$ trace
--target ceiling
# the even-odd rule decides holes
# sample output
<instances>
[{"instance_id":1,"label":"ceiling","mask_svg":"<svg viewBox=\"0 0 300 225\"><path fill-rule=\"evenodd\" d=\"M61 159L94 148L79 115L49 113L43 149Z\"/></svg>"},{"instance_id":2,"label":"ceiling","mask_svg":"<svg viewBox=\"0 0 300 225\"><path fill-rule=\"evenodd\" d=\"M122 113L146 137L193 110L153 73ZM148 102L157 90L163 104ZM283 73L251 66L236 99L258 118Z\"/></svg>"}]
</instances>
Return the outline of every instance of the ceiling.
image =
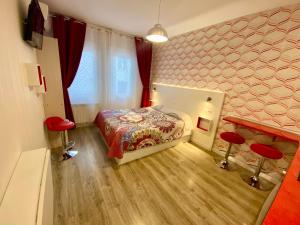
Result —
<instances>
[{"instance_id":1,"label":"ceiling","mask_svg":"<svg viewBox=\"0 0 300 225\"><path fill-rule=\"evenodd\" d=\"M49 6L51 12L59 13L77 18L87 22L112 28L118 30L136 35L145 35L148 30L157 22L159 0L40 0ZM216 9L226 9L227 14L235 13L233 12L228 13L228 6L233 6L234 4L258 2L257 6L264 5L262 2L268 2L268 7L270 7L270 2L277 2L278 4L273 7L277 7L279 3L283 4L289 4L289 0L259 0L261 1L247 0L162 0L161 7L161 15L160 22L164 27L174 29L179 23L182 31L188 31L183 22L188 21L199 16L204 15L211 11L218 12ZM294 0L290 0L292 3Z\"/></svg>"},{"instance_id":2,"label":"ceiling","mask_svg":"<svg viewBox=\"0 0 300 225\"><path fill-rule=\"evenodd\" d=\"M157 21L159 0L74 0L40 0L49 5L50 11L60 13L95 24L106 26L119 30L138 35L144 35L150 27L154 25ZM161 15L160 22L165 27L172 26L178 23L212 9L237 0L162 0L161 7Z\"/></svg>"}]
</instances>

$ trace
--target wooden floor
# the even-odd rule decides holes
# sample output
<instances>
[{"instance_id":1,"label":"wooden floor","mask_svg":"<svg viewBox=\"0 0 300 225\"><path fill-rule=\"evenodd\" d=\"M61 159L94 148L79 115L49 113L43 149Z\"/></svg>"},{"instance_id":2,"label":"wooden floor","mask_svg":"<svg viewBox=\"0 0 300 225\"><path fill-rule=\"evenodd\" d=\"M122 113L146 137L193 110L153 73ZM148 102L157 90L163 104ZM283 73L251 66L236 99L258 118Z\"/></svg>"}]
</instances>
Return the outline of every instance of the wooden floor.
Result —
<instances>
[{"instance_id":1,"label":"wooden floor","mask_svg":"<svg viewBox=\"0 0 300 225\"><path fill-rule=\"evenodd\" d=\"M153 155L118 167L106 157L104 145L95 127L84 127L70 132L70 138L76 141L76 147L80 152L76 158L63 162L52 161L55 198L54 203L54 225L100 225L104 224L123 225L150 225L175 224L184 225L188 224L211 225L235 224L240 225L253 224L261 206L268 193L255 190L243 182L237 172L228 172L217 168L211 156L188 143L182 144L175 147ZM53 151L54 155L58 153Z\"/></svg>"}]
</instances>

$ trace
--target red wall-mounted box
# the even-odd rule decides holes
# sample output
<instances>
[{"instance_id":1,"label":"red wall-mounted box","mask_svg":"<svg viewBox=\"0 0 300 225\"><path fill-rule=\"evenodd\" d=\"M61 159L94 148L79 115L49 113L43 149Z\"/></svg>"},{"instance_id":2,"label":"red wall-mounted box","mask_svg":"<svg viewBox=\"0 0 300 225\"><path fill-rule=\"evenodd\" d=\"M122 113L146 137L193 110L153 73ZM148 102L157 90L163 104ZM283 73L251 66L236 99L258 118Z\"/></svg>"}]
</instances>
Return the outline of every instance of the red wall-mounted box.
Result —
<instances>
[{"instance_id":1,"label":"red wall-mounted box","mask_svg":"<svg viewBox=\"0 0 300 225\"><path fill-rule=\"evenodd\" d=\"M197 129L198 128L205 131L209 132L211 128L212 120L202 117L198 117L197 125Z\"/></svg>"}]
</instances>

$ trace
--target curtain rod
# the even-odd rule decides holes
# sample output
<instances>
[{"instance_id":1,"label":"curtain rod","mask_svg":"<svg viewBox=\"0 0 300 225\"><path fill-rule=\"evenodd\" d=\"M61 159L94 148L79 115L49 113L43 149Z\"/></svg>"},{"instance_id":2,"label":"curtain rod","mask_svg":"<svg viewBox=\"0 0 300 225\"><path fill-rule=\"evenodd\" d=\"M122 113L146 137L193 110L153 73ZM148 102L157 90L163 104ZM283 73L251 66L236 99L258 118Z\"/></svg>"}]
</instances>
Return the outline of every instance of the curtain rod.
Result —
<instances>
[{"instance_id":1,"label":"curtain rod","mask_svg":"<svg viewBox=\"0 0 300 225\"><path fill-rule=\"evenodd\" d=\"M98 30L103 30L116 33L120 35L122 35L132 38L136 37L136 36L122 31L116 30L115 29L103 26L94 24L92 23L88 23L87 21L87 25Z\"/></svg>"},{"instance_id":2,"label":"curtain rod","mask_svg":"<svg viewBox=\"0 0 300 225\"><path fill-rule=\"evenodd\" d=\"M49 14L48 16L53 18L57 16L56 14ZM86 23L85 22L78 20L74 18L76 21L77 22L82 24ZM69 19L67 20L71 19L71 17L62 15L63 16L67 19Z\"/></svg>"},{"instance_id":3,"label":"curtain rod","mask_svg":"<svg viewBox=\"0 0 300 225\"><path fill-rule=\"evenodd\" d=\"M84 22L76 20L77 22L82 23L86 23L88 27L89 26L98 30L102 30L100 29L107 31L116 33L122 35L132 38L135 38L136 36L128 33L121 31L113 29L108 27L95 24L87 22ZM52 13L48 15L50 16L48 17L56 17L56 15ZM70 19L72 18L68 16L64 16L65 18ZM141 36L138 36L137 37L141 38L139 37Z\"/></svg>"}]
</instances>

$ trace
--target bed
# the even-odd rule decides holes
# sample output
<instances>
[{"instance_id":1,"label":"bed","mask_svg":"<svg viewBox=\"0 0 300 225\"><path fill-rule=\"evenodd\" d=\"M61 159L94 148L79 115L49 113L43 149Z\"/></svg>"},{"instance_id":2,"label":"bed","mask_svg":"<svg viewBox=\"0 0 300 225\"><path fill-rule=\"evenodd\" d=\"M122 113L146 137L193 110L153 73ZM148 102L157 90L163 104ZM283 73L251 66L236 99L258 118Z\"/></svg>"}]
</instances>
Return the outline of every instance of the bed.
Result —
<instances>
[{"instance_id":1,"label":"bed","mask_svg":"<svg viewBox=\"0 0 300 225\"><path fill-rule=\"evenodd\" d=\"M183 112L160 105L160 106L135 109L107 110L100 111L96 116L95 123L108 148L107 156L111 158L115 158L119 165L160 151L169 148L178 144L178 143L188 141L190 138L192 127L192 122L190 116Z\"/></svg>"},{"instance_id":2,"label":"bed","mask_svg":"<svg viewBox=\"0 0 300 225\"><path fill-rule=\"evenodd\" d=\"M206 89L190 88L179 86L153 83L152 88L151 99L154 106L135 110L106 110L99 112L95 120L95 123L99 129L102 137L108 148L108 156L115 159L119 165L172 147L182 142L190 141L202 148L207 150L211 150L213 145L222 109L225 96L224 92ZM210 125L210 129L199 129L197 124L199 118L208 120ZM129 142L131 138L134 142Z\"/></svg>"}]
</instances>

